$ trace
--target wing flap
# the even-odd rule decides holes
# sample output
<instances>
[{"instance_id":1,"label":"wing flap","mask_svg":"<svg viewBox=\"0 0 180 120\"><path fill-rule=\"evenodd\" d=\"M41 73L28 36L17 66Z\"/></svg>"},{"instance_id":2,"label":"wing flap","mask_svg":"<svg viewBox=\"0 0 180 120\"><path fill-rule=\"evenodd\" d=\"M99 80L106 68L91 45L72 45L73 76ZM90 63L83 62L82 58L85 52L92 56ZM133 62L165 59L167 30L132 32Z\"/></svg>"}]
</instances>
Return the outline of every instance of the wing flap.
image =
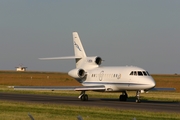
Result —
<instances>
[{"instance_id":1,"label":"wing flap","mask_svg":"<svg viewBox=\"0 0 180 120\"><path fill-rule=\"evenodd\" d=\"M105 91L105 86L14 86L14 90L68 90L83 91L94 91L92 90L97 91Z\"/></svg>"}]
</instances>

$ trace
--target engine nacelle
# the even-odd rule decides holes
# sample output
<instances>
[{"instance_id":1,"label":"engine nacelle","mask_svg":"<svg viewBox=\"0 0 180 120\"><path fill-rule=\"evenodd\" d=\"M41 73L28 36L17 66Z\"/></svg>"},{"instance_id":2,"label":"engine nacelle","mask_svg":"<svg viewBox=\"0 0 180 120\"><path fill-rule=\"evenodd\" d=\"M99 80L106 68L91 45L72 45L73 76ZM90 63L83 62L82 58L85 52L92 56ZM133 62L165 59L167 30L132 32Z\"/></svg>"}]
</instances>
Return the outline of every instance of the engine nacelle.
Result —
<instances>
[{"instance_id":1,"label":"engine nacelle","mask_svg":"<svg viewBox=\"0 0 180 120\"><path fill-rule=\"evenodd\" d=\"M101 65L102 61L102 58L97 56L95 57L89 57L87 58L87 62L90 63L98 65Z\"/></svg>"},{"instance_id":2,"label":"engine nacelle","mask_svg":"<svg viewBox=\"0 0 180 120\"><path fill-rule=\"evenodd\" d=\"M86 72L82 69L74 69L70 71L69 70L68 75L69 75L74 78L83 78L86 74Z\"/></svg>"}]
</instances>

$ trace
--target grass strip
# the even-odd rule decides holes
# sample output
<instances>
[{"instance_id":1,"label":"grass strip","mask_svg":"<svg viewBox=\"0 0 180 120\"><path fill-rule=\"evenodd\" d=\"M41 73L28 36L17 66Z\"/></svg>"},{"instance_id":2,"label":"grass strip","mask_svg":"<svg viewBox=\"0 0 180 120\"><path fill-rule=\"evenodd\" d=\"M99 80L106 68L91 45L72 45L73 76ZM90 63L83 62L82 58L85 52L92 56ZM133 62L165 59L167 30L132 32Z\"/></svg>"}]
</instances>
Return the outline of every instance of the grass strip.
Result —
<instances>
[{"instance_id":1,"label":"grass strip","mask_svg":"<svg viewBox=\"0 0 180 120\"><path fill-rule=\"evenodd\" d=\"M3 120L19 120L30 119L27 114L30 113L35 119L42 120L54 120L58 119L65 120L77 120L77 116L80 115L82 116L84 120L112 120L119 119L130 120L134 118L138 120L145 120L143 119L150 120L179 120L180 118L180 114L174 113L151 112L143 111L139 111L124 110L108 108L88 107L67 105L47 104L40 104L34 103L20 102L0 101L1 106L0 109L0 119Z\"/></svg>"}]
</instances>

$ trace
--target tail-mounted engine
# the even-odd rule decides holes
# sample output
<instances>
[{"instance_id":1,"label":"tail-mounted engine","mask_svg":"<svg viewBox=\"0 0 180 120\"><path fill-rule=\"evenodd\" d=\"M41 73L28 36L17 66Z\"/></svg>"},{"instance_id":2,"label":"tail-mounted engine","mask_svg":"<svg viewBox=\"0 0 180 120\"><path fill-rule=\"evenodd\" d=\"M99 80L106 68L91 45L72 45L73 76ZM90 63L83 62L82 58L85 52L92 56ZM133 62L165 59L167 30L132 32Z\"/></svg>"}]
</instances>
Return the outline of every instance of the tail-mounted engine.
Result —
<instances>
[{"instance_id":1,"label":"tail-mounted engine","mask_svg":"<svg viewBox=\"0 0 180 120\"><path fill-rule=\"evenodd\" d=\"M94 57L86 57L88 58L84 59L83 64L81 68L77 68L72 70L68 72L68 76L69 75L74 78L79 79L86 79L87 73L86 71L91 68L97 67L97 66L101 65L102 61L101 57L96 56Z\"/></svg>"},{"instance_id":2,"label":"tail-mounted engine","mask_svg":"<svg viewBox=\"0 0 180 120\"><path fill-rule=\"evenodd\" d=\"M86 76L86 72L82 69L74 69L70 71L69 70L68 75L69 75L74 78L82 78Z\"/></svg>"},{"instance_id":3,"label":"tail-mounted engine","mask_svg":"<svg viewBox=\"0 0 180 120\"><path fill-rule=\"evenodd\" d=\"M102 58L97 56L95 57L87 57L87 62L91 64L100 65L101 65L102 61Z\"/></svg>"}]
</instances>

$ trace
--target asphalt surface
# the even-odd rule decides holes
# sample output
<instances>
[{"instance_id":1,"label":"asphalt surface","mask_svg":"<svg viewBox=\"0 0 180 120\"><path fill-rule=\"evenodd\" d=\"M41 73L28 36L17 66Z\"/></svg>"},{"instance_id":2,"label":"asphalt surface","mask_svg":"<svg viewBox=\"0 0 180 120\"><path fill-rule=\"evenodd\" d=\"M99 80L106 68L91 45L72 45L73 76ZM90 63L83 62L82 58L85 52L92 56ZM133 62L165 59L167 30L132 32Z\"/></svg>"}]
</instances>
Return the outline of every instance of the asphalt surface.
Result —
<instances>
[{"instance_id":1,"label":"asphalt surface","mask_svg":"<svg viewBox=\"0 0 180 120\"><path fill-rule=\"evenodd\" d=\"M7 93L0 93L0 100L20 101L27 102L35 103L39 103L58 104L64 104L82 106L87 106L102 107L106 107L113 108L121 110L141 110L145 111L162 112L169 112L180 113L180 103L174 102L168 102L160 101L162 102L156 101L141 101L141 103L137 103L133 102L136 100L131 100L131 99L125 102L118 101L118 99L110 99L102 98L104 99L96 98L89 98L89 101L81 101L78 97L62 96L58 96L40 95L25 94Z\"/></svg>"}]
</instances>

